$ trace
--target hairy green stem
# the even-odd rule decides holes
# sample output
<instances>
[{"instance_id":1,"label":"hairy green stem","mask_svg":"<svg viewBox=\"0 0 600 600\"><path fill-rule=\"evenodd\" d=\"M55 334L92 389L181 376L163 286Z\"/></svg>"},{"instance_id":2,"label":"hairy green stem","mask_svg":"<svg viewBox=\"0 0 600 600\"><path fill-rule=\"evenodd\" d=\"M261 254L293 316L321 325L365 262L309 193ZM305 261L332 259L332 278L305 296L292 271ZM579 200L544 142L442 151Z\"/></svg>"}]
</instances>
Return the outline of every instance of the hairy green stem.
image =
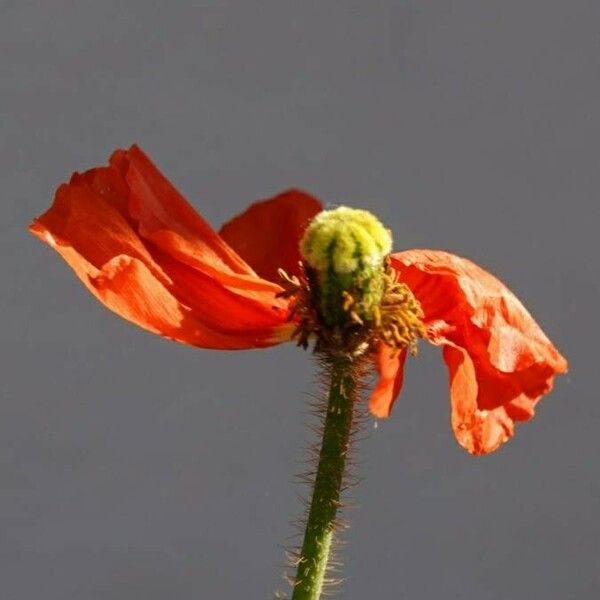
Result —
<instances>
[{"instance_id":1,"label":"hairy green stem","mask_svg":"<svg viewBox=\"0 0 600 600\"><path fill-rule=\"evenodd\" d=\"M322 592L332 545L336 516L340 503L340 498L352 427L359 368L357 361L345 355L327 357L331 381L327 410L324 420L323 436L308 518L298 566L292 600L319 600Z\"/></svg>"}]
</instances>

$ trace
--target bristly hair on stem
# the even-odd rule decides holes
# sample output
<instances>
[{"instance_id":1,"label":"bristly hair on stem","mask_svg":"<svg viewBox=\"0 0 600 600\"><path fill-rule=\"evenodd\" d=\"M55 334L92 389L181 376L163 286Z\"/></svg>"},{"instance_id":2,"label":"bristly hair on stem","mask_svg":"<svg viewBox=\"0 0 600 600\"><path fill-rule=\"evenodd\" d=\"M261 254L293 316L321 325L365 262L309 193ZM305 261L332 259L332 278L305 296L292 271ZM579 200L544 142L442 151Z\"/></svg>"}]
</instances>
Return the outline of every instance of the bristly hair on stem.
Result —
<instances>
[{"instance_id":1,"label":"bristly hair on stem","mask_svg":"<svg viewBox=\"0 0 600 600\"><path fill-rule=\"evenodd\" d=\"M342 580L339 573L341 565L337 551L340 545L339 533L349 526L340 518L340 509L345 508L343 494L357 482L351 471L354 462L352 456L353 444L362 430L365 412L360 400L368 359L363 356L319 352L315 355L319 361L323 392L311 406L311 412L318 420L318 426L311 427L319 436L320 444L309 448L309 472L299 477L300 481L311 484L313 491L303 518L298 520L297 526L304 535L299 548L288 552L290 567L295 570L294 576L287 572L285 578L293 587L291 600L317 600L324 595L329 595Z\"/></svg>"},{"instance_id":2,"label":"bristly hair on stem","mask_svg":"<svg viewBox=\"0 0 600 600\"><path fill-rule=\"evenodd\" d=\"M390 266L389 257L392 241L390 232L370 212L341 206L318 214L308 225L298 246L302 257L297 274L290 276L280 269L282 289L278 296L290 299L290 315L297 323L293 336L305 350L314 339L314 351L322 364L323 378L327 379L328 391L315 409L320 419L321 444L311 452L313 468L304 478L312 484L312 494L304 521L304 537L293 564L296 570L291 600L317 600L338 581L331 555L337 532L342 526L339 513L342 506L343 493L350 482L347 471L354 432L357 428L356 409L366 365L375 348L383 341L394 351L401 352L405 347L415 351L417 339L425 335L421 307L407 287L396 281L396 274Z\"/></svg>"}]
</instances>

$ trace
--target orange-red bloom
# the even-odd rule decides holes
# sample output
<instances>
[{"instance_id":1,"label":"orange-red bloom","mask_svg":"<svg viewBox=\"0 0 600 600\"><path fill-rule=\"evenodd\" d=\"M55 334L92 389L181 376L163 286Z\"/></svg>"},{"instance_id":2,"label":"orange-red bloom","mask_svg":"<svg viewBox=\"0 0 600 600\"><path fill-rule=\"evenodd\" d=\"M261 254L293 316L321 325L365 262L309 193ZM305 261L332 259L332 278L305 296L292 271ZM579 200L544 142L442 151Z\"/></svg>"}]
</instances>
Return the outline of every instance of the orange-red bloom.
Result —
<instances>
[{"instance_id":1,"label":"orange-red bloom","mask_svg":"<svg viewBox=\"0 0 600 600\"><path fill-rule=\"evenodd\" d=\"M69 183L59 186L52 207L32 223L29 230L59 252L98 301L124 318L169 339L204 348L237 349L264 347L290 340L296 325L290 321L289 300L276 297L281 290L276 271L281 267L292 275L298 271L299 241L308 222L322 209L319 201L300 190L291 190L253 205L216 233L176 190L136 145L128 150L117 150L110 158L109 165L73 175ZM443 355L449 371L453 429L459 443L472 454L492 452L513 435L515 422L530 419L537 401L552 388L554 375L566 372L568 365L513 293L490 274L466 259L441 251L411 250L391 255L391 263L401 281L408 285L423 307L429 342L443 346ZM387 417L402 385L405 352L396 355L381 342L375 358L380 377L370 400L370 410L378 417Z\"/></svg>"}]
</instances>

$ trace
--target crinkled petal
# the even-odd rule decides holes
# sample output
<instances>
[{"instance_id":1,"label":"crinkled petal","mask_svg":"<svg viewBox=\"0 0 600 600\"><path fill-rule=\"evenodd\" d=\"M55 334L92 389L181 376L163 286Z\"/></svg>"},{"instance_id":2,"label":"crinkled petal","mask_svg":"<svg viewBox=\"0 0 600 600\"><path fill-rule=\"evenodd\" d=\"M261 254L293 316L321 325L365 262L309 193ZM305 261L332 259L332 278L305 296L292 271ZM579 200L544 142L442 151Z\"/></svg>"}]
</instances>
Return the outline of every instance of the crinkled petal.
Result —
<instances>
[{"instance_id":1,"label":"crinkled petal","mask_svg":"<svg viewBox=\"0 0 600 600\"><path fill-rule=\"evenodd\" d=\"M288 340L295 326L288 322L288 302L276 297L280 287L259 277L204 221L170 185L136 146L129 151L116 151L109 165L73 175L70 182L59 187L52 207L29 227L32 232L60 253L90 291L106 306L121 316L151 331L184 343L207 348L247 348L267 346Z\"/></svg>"},{"instance_id":2,"label":"crinkled petal","mask_svg":"<svg viewBox=\"0 0 600 600\"><path fill-rule=\"evenodd\" d=\"M408 351L405 349L400 352L395 351L381 341L375 354L375 360L378 377L377 383L371 394L369 404L369 408L372 414L379 418L384 418L389 416L393 405L401 390L403 382L404 365Z\"/></svg>"},{"instance_id":3,"label":"crinkled petal","mask_svg":"<svg viewBox=\"0 0 600 600\"><path fill-rule=\"evenodd\" d=\"M300 257L299 244L305 229L314 216L322 210L322 205L318 200L301 190L291 189L272 198L254 203L243 213L224 224L220 231L221 237L263 278L272 281L279 281L278 268L282 268L290 275L298 274Z\"/></svg>"},{"instance_id":4,"label":"crinkled petal","mask_svg":"<svg viewBox=\"0 0 600 600\"><path fill-rule=\"evenodd\" d=\"M477 372L472 358L464 348L458 348L448 345L443 348L443 356L449 370L451 405L451 418L452 426L459 444L473 454L482 454L492 452L513 435L514 431L514 420L510 417L506 405L500 405L490 409L480 409L477 401L479 393L477 379ZM530 399L529 404L534 405Z\"/></svg>"},{"instance_id":5,"label":"crinkled petal","mask_svg":"<svg viewBox=\"0 0 600 600\"><path fill-rule=\"evenodd\" d=\"M254 275L253 271L192 207L156 167L139 147L134 145L127 151L117 151L111 158L111 163L119 169L129 188L128 205L129 214L136 222L139 236L154 242L166 252L171 253L180 260L187 255L194 266L202 265L217 275L221 273L234 273L246 275Z\"/></svg>"},{"instance_id":6,"label":"crinkled petal","mask_svg":"<svg viewBox=\"0 0 600 600\"><path fill-rule=\"evenodd\" d=\"M554 375L567 372L567 363L513 293L495 277L468 260L442 251L424 250L411 250L392 255L392 265L399 274L399 279L410 287L424 309L429 342L444 346L444 358L449 369L453 428L458 441L465 449L474 454L490 453L513 435L515 422L532 418L536 402L552 389Z\"/></svg>"}]
</instances>

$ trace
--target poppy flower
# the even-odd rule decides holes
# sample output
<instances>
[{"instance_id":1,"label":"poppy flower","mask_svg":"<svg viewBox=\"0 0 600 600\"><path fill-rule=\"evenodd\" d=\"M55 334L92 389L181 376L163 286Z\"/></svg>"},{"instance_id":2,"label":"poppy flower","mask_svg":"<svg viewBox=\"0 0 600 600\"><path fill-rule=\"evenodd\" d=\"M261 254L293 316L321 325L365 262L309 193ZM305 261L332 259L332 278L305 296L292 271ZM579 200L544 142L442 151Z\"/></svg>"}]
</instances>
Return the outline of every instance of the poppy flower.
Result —
<instances>
[{"instance_id":1,"label":"poppy flower","mask_svg":"<svg viewBox=\"0 0 600 600\"><path fill-rule=\"evenodd\" d=\"M202 348L225 349L261 348L292 340L298 328L293 299L286 295L279 274L282 268L291 280L302 275L299 245L308 223L323 210L320 201L300 190L290 190L254 204L215 232L162 174L138 146L113 152L108 165L77 173L57 189L52 207L30 225L30 231L59 252L98 301L125 319L169 339ZM389 267L397 282L408 287L421 306L424 335L430 343L443 347L443 359L448 366L453 429L459 444L472 454L490 453L513 435L515 423L532 418L538 400L551 390L555 374L567 372L567 363L513 293L495 277L465 258L437 250L409 250L389 255ZM402 386L406 348L399 352L382 340L371 350L379 378L370 398L370 411L379 418L387 417Z\"/></svg>"}]
</instances>

